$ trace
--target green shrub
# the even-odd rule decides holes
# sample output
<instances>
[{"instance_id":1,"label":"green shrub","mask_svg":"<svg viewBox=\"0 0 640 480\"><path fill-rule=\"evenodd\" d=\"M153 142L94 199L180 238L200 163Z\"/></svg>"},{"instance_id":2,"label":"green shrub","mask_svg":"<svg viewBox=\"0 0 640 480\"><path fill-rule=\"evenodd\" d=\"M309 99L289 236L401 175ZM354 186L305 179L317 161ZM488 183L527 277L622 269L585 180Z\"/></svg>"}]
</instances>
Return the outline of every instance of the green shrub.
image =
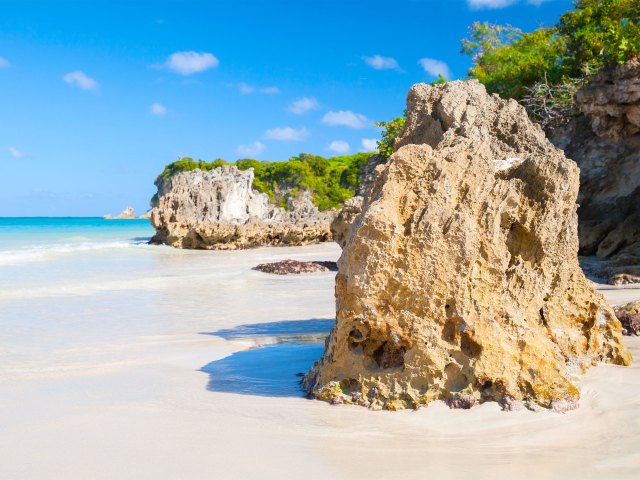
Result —
<instances>
[{"instance_id":1,"label":"green shrub","mask_svg":"<svg viewBox=\"0 0 640 480\"><path fill-rule=\"evenodd\" d=\"M382 139L377 142L379 154L387 158L393 155L395 139L403 132L406 121L406 109L402 115L389 122L377 122L376 126L384 128L381 134Z\"/></svg>"},{"instance_id":2,"label":"green shrub","mask_svg":"<svg viewBox=\"0 0 640 480\"><path fill-rule=\"evenodd\" d=\"M471 56L474 63L468 75L481 81L490 93L498 93L504 97L520 99L527 93L529 88L541 82L550 85L571 83L569 79L583 78L610 63L622 63L640 55L640 0L582 0L574 2L574 8L561 16L557 24L550 28L541 27L527 34L509 25L503 26L476 22L470 28L469 38L462 40L462 52Z\"/></svg>"}]
</instances>

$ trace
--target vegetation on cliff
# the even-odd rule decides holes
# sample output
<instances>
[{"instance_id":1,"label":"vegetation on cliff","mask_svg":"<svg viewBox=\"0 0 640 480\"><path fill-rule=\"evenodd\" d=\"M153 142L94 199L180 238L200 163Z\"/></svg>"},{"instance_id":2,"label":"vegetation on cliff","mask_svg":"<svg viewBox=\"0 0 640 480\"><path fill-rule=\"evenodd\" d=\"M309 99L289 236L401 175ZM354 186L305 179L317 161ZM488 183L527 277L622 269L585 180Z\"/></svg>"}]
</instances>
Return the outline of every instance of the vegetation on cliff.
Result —
<instances>
[{"instance_id":1,"label":"vegetation on cliff","mask_svg":"<svg viewBox=\"0 0 640 480\"><path fill-rule=\"evenodd\" d=\"M550 28L542 27L527 33L508 25L497 25L476 22L470 28L469 38L462 40L462 52L473 57L474 64L468 75L477 79L486 86L489 93L497 93L506 98L521 98L527 94L527 89L542 81L552 84L564 83L568 79L580 78L594 73L607 64L622 63L637 57L640 52L640 0L582 0L574 2L575 8L562 15L556 25Z\"/></svg>"},{"instance_id":2,"label":"vegetation on cliff","mask_svg":"<svg viewBox=\"0 0 640 480\"><path fill-rule=\"evenodd\" d=\"M360 170L371 153L363 152L352 155L337 156L329 158L303 153L286 161L269 162L252 159L240 159L234 163L241 171L253 167L255 176L253 184L254 188L260 192L269 195L271 202L286 209L289 209L289 200L296 197L302 191L311 191L314 204L322 211L341 206L345 201L353 196L359 184ZM166 166L162 173L156 178L155 185L159 187L176 173L198 169L208 172L218 167L233 164L221 159L210 162L185 157Z\"/></svg>"},{"instance_id":3,"label":"vegetation on cliff","mask_svg":"<svg viewBox=\"0 0 640 480\"><path fill-rule=\"evenodd\" d=\"M566 121L578 112L572 101L574 95L582 86L588 76L596 73L604 67L624 63L640 55L640 0L581 0L574 2L574 8L562 15L554 27L542 27L526 33L510 25L495 25L477 22L470 27L469 37L462 41L462 52L471 56L474 63L468 75L484 84L490 93L497 93L506 98L514 98L521 101L526 107L530 116L544 127L553 127Z\"/></svg>"}]
</instances>

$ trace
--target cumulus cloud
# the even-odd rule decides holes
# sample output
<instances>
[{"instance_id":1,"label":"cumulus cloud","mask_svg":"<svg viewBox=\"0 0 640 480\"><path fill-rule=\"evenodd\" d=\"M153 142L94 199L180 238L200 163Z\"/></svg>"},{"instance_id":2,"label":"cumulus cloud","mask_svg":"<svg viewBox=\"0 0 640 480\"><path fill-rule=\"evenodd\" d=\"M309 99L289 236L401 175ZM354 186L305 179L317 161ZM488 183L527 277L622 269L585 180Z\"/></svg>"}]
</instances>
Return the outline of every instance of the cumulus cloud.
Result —
<instances>
[{"instance_id":1,"label":"cumulus cloud","mask_svg":"<svg viewBox=\"0 0 640 480\"><path fill-rule=\"evenodd\" d=\"M350 146L346 141L336 140L331 142L327 148L332 151L342 154L349 152L350 148Z\"/></svg>"},{"instance_id":2,"label":"cumulus cloud","mask_svg":"<svg viewBox=\"0 0 640 480\"><path fill-rule=\"evenodd\" d=\"M364 56L363 59L366 64L371 67L378 70L391 69L399 69L398 62L394 58L390 57L385 57L377 54L372 56Z\"/></svg>"},{"instance_id":3,"label":"cumulus cloud","mask_svg":"<svg viewBox=\"0 0 640 480\"><path fill-rule=\"evenodd\" d=\"M364 138L361 141L361 145L364 151L377 151L378 148L376 139L372 139Z\"/></svg>"},{"instance_id":4,"label":"cumulus cloud","mask_svg":"<svg viewBox=\"0 0 640 480\"><path fill-rule=\"evenodd\" d=\"M308 137L309 133L305 128L298 129L294 129L290 127L278 127L266 131L264 135L266 139L282 141L301 141Z\"/></svg>"},{"instance_id":5,"label":"cumulus cloud","mask_svg":"<svg viewBox=\"0 0 640 480\"><path fill-rule=\"evenodd\" d=\"M246 145L239 145L236 150L237 153L242 156L246 156L250 157L258 155L264 151L266 147L261 141L256 141Z\"/></svg>"},{"instance_id":6,"label":"cumulus cloud","mask_svg":"<svg viewBox=\"0 0 640 480\"><path fill-rule=\"evenodd\" d=\"M150 113L153 115L160 116L164 116L167 112L167 110L165 106L159 103L153 103L150 107Z\"/></svg>"},{"instance_id":7,"label":"cumulus cloud","mask_svg":"<svg viewBox=\"0 0 640 480\"><path fill-rule=\"evenodd\" d=\"M292 113L297 115L301 115L306 113L311 110L318 108L318 101L314 98L307 97L303 97L294 101L288 106L287 110Z\"/></svg>"},{"instance_id":8,"label":"cumulus cloud","mask_svg":"<svg viewBox=\"0 0 640 480\"><path fill-rule=\"evenodd\" d=\"M14 147L10 147L9 146L8 151L10 155L13 159L21 159L25 157L26 157L26 153Z\"/></svg>"},{"instance_id":9,"label":"cumulus cloud","mask_svg":"<svg viewBox=\"0 0 640 480\"><path fill-rule=\"evenodd\" d=\"M468 5L473 9L497 9L506 7L511 5L517 2L519 0L467 0Z\"/></svg>"},{"instance_id":10,"label":"cumulus cloud","mask_svg":"<svg viewBox=\"0 0 640 480\"><path fill-rule=\"evenodd\" d=\"M0 57L0 68L6 68L10 67L10 63L4 57Z\"/></svg>"},{"instance_id":11,"label":"cumulus cloud","mask_svg":"<svg viewBox=\"0 0 640 480\"><path fill-rule=\"evenodd\" d=\"M451 78L451 73L449 68L447 64L439 60L428 58L422 58L418 62L422 67L425 72L435 77L438 77L438 75L442 75L446 79Z\"/></svg>"},{"instance_id":12,"label":"cumulus cloud","mask_svg":"<svg viewBox=\"0 0 640 480\"><path fill-rule=\"evenodd\" d=\"M176 73L187 76L200 72L215 68L219 65L219 61L213 54L206 52L184 51L182 52L176 52L170 55L162 66L163 67Z\"/></svg>"},{"instance_id":13,"label":"cumulus cloud","mask_svg":"<svg viewBox=\"0 0 640 480\"><path fill-rule=\"evenodd\" d=\"M95 80L87 75L81 71L76 71L65 74L63 77L64 82L70 85L70 86L80 88L87 91L98 91L99 85Z\"/></svg>"},{"instance_id":14,"label":"cumulus cloud","mask_svg":"<svg viewBox=\"0 0 640 480\"><path fill-rule=\"evenodd\" d=\"M345 126L356 129L366 128L371 125L372 122L364 115L347 110L348 111L331 111L326 113L322 119L322 122L328 125L335 126Z\"/></svg>"}]
</instances>

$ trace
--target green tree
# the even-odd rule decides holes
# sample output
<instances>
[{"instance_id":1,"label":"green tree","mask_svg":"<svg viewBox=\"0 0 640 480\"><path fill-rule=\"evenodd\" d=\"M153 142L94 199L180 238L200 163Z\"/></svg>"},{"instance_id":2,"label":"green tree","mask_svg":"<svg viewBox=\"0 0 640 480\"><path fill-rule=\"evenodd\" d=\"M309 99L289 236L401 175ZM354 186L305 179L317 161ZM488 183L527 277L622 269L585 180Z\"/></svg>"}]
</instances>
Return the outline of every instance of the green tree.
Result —
<instances>
[{"instance_id":1,"label":"green tree","mask_svg":"<svg viewBox=\"0 0 640 480\"><path fill-rule=\"evenodd\" d=\"M462 41L462 52L471 56L474 63L468 75L486 85L488 91L510 98L520 99L527 93L528 89L540 82L550 85L555 85L596 72L600 68L609 63L622 63L640 55L640 0L582 0L574 2L574 9L562 15L557 24L551 28L542 27L527 34L509 25L503 26L476 22L470 28L469 37Z\"/></svg>"},{"instance_id":2,"label":"green tree","mask_svg":"<svg viewBox=\"0 0 640 480\"><path fill-rule=\"evenodd\" d=\"M593 73L607 62L623 63L633 58L637 58L640 53L640 0L581 0L574 3L575 9L562 15L556 27L558 33L566 39L566 51L563 57L563 61L571 72L571 76L576 76L582 73Z\"/></svg>"}]
</instances>

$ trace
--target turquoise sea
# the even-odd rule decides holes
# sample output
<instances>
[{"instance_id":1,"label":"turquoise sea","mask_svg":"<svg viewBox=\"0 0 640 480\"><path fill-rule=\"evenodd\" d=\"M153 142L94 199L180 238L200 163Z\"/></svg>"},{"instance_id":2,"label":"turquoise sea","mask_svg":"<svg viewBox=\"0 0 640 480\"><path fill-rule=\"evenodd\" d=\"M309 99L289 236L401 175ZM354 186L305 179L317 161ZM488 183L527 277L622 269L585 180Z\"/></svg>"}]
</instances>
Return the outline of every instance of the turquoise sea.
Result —
<instances>
[{"instance_id":1,"label":"turquoise sea","mask_svg":"<svg viewBox=\"0 0 640 480\"><path fill-rule=\"evenodd\" d=\"M251 270L254 265L291 256L309 255L310 259L333 259L339 250L335 244L303 249L267 248L233 252L182 250L148 243L154 231L148 220L105 220L101 218L0 218L0 382L24 374L44 371L65 372L117 365L139 359L141 346L151 339L196 335L242 324L313 318L315 310L332 317L333 275L315 276L307 279L279 278ZM323 291L316 301L306 306L299 295L308 289ZM318 248L329 253L329 258L312 253Z\"/></svg>"},{"instance_id":2,"label":"turquoise sea","mask_svg":"<svg viewBox=\"0 0 640 480\"><path fill-rule=\"evenodd\" d=\"M11 218L0 218L0 265L14 264L61 254L84 250L114 248L123 248L148 242L154 231L148 220L141 219L125 220L108 220L98 217L77 218L73 217L13 217Z\"/></svg>"}]
</instances>

